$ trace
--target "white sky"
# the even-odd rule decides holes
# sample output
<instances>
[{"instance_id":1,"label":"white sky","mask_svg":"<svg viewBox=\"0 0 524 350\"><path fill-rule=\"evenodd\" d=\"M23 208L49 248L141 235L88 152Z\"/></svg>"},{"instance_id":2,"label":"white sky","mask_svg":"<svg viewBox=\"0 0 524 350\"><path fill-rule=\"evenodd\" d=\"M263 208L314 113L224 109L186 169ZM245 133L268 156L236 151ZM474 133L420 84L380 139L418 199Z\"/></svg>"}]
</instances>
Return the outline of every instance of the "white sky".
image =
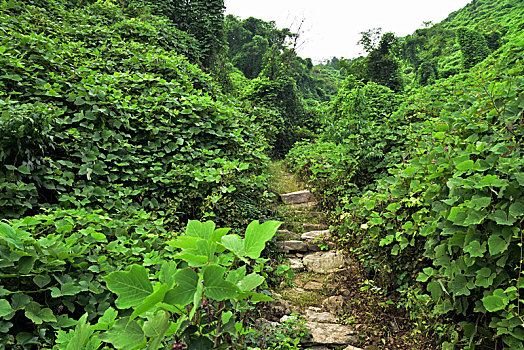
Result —
<instances>
[{"instance_id":1,"label":"white sky","mask_svg":"<svg viewBox=\"0 0 524 350\"><path fill-rule=\"evenodd\" d=\"M452 12L464 7L470 0L326 0L317 1L305 0L225 0L226 14L233 14L242 19L252 16L267 21L275 21L279 28L287 27L295 32L301 20L305 20L302 30L299 55L305 58L309 57L316 61L335 56L347 58L358 57L362 52L362 48L356 44L361 37L359 33L375 27L381 27L383 32L393 32L398 36L404 36L412 33L417 29L422 27L422 21L431 21L437 23L444 19Z\"/></svg>"}]
</instances>

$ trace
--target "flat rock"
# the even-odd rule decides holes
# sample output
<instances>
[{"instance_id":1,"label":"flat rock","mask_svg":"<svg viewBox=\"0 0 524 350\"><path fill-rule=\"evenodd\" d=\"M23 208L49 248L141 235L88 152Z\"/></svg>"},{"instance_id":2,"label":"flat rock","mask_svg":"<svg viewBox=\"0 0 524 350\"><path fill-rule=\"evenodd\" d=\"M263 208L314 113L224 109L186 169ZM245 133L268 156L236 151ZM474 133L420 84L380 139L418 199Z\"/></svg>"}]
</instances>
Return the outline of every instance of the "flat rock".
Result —
<instances>
[{"instance_id":1,"label":"flat rock","mask_svg":"<svg viewBox=\"0 0 524 350\"><path fill-rule=\"evenodd\" d=\"M347 345L351 343L355 343L356 341L355 331L348 326L332 323L308 322L304 326L309 329L311 337L310 339L305 339L304 342L309 345Z\"/></svg>"},{"instance_id":2,"label":"flat rock","mask_svg":"<svg viewBox=\"0 0 524 350\"><path fill-rule=\"evenodd\" d=\"M315 311L310 308L306 310L306 316L305 314L306 319L308 322L329 323L336 323L338 318L334 315L328 312L319 312Z\"/></svg>"},{"instance_id":3,"label":"flat rock","mask_svg":"<svg viewBox=\"0 0 524 350\"><path fill-rule=\"evenodd\" d=\"M301 270L305 268L304 264L303 264L301 259L298 259L290 258L288 262L291 270Z\"/></svg>"},{"instance_id":4,"label":"flat rock","mask_svg":"<svg viewBox=\"0 0 524 350\"><path fill-rule=\"evenodd\" d=\"M279 241L286 240L299 240L301 239L299 234L293 232L288 230L277 230L275 235L277 240Z\"/></svg>"},{"instance_id":5,"label":"flat rock","mask_svg":"<svg viewBox=\"0 0 524 350\"><path fill-rule=\"evenodd\" d=\"M347 347L342 350L361 350L363 349L350 345L347 346Z\"/></svg>"},{"instance_id":6,"label":"flat rock","mask_svg":"<svg viewBox=\"0 0 524 350\"><path fill-rule=\"evenodd\" d=\"M309 281L302 287L306 290L321 291L324 287L323 283L318 282L314 281Z\"/></svg>"},{"instance_id":7,"label":"flat rock","mask_svg":"<svg viewBox=\"0 0 524 350\"><path fill-rule=\"evenodd\" d=\"M308 190L301 190L303 191L299 191L290 193L282 194L280 195L283 202L287 204L296 204L305 203L309 202L312 197L312 193Z\"/></svg>"},{"instance_id":8,"label":"flat rock","mask_svg":"<svg viewBox=\"0 0 524 350\"><path fill-rule=\"evenodd\" d=\"M315 240L319 242L330 238L330 230L319 230L317 231L312 231L306 232L301 235L301 239L306 240L315 241Z\"/></svg>"},{"instance_id":9,"label":"flat rock","mask_svg":"<svg viewBox=\"0 0 524 350\"><path fill-rule=\"evenodd\" d=\"M294 241L283 241L277 242L277 246L280 251L283 252L287 253L292 252L306 252L308 249L304 241L292 240Z\"/></svg>"},{"instance_id":10,"label":"flat rock","mask_svg":"<svg viewBox=\"0 0 524 350\"><path fill-rule=\"evenodd\" d=\"M309 254L302 259L303 263L309 271L313 272L318 273L326 274L335 272L346 265L350 261L342 252L332 251L327 252L317 252Z\"/></svg>"}]
</instances>

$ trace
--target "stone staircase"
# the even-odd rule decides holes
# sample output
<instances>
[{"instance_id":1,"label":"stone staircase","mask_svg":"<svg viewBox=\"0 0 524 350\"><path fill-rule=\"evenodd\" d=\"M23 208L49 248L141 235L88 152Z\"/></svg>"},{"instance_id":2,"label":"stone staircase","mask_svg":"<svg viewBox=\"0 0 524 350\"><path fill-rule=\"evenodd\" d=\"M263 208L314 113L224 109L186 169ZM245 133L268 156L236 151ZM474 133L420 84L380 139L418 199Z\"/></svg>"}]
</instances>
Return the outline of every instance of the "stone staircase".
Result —
<instances>
[{"instance_id":1,"label":"stone staircase","mask_svg":"<svg viewBox=\"0 0 524 350\"><path fill-rule=\"evenodd\" d=\"M270 322L283 322L293 314L304 316L307 322L304 326L310 331L310 337L302 340L304 348L319 350L333 349L360 350L353 346L358 342L357 333L354 327L343 324L339 318L343 313L349 291L344 288L342 275L351 271L351 261L342 252L334 250L335 246L331 239L330 231L325 223L325 214L316 210L317 205L311 192L306 190L296 192L281 194L283 205L280 210L286 219L282 229L278 231L276 236L278 249L287 256L289 267L296 273L292 281L283 282L279 293L275 293L275 302L271 303L265 313Z\"/></svg>"}]
</instances>

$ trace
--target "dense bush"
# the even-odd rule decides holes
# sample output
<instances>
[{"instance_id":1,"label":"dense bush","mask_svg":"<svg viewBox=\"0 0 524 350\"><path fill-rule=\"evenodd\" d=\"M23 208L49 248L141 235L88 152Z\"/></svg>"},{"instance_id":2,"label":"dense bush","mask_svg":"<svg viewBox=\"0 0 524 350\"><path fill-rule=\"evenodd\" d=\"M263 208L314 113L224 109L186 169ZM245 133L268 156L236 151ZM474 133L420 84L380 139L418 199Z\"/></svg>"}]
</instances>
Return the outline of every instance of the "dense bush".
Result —
<instances>
[{"instance_id":1,"label":"dense bush","mask_svg":"<svg viewBox=\"0 0 524 350\"><path fill-rule=\"evenodd\" d=\"M262 184L259 170L265 159L263 153L266 143L262 134L252 133L250 117L242 113L215 89L210 78L184 58L155 45L163 38L150 39L160 33L146 19L126 19L118 8L107 2L95 2L84 11L66 9L62 3L48 0L45 8L28 5L19 1L0 4L0 24L3 31L12 35L1 36L0 81L0 202L3 217L15 217L57 204L65 208L78 206L100 208L113 212L131 207L160 210L171 213L171 221L201 215L206 198L214 194L214 200L230 195L247 182Z\"/></svg>"},{"instance_id":2,"label":"dense bush","mask_svg":"<svg viewBox=\"0 0 524 350\"><path fill-rule=\"evenodd\" d=\"M290 152L290 161L301 170L323 175L315 183L324 194L337 193L338 209L345 224L341 229L340 241L349 243L363 264L376 274L384 285L396 286L405 295L414 315L444 319L450 317L460 324L460 335L453 326L440 328L441 335L448 339L444 348L458 347L471 349L491 341L502 342L510 349L520 349L524 340L520 293L522 273L522 226L524 214L524 166L522 148L524 118L523 37L504 47L503 56L486 63L474 72L439 81L434 85L413 93L385 123L384 128L398 129L404 119L412 122L401 137L406 143L391 153L404 158L389 170L389 175L375 182L367 181L371 186L360 196L354 194L367 188L351 178L359 160L352 151L341 150L335 145L317 148L300 145ZM353 131L356 135L367 130L361 126ZM341 99L353 104L352 94ZM323 178L329 178L334 184L328 187ZM356 137L349 133L344 138L350 140ZM381 127L374 127L375 132L380 133Z\"/></svg>"}]
</instances>

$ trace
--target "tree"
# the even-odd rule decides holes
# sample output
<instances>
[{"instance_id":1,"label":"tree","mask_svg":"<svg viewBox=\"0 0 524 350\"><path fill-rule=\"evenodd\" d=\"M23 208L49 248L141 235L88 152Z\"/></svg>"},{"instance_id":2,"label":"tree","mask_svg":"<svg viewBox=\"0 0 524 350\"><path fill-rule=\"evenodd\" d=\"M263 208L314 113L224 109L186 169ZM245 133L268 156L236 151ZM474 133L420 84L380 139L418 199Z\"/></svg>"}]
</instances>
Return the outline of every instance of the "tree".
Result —
<instances>
[{"instance_id":1,"label":"tree","mask_svg":"<svg viewBox=\"0 0 524 350\"><path fill-rule=\"evenodd\" d=\"M489 47L485 37L478 32L464 27L457 29L456 35L457 41L460 46L462 54L462 59L463 65L465 69L469 69L485 59L490 53Z\"/></svg>"},{"instance_id":2,"label":"tree","mask_svg":"<svg viewBox=\"0 0 524 350\"><path fill-rule=\"evenodd\" d=\"M366 64L366 68L368 79L375 82L378 84L386 86L397 92L403 90L403 83L400 74L398 61L393 52L393 51L398 44L398 40L394 34L389 32L383 35L377 47L370 52L367 58Z\"/></svg>"}]
</instances>

